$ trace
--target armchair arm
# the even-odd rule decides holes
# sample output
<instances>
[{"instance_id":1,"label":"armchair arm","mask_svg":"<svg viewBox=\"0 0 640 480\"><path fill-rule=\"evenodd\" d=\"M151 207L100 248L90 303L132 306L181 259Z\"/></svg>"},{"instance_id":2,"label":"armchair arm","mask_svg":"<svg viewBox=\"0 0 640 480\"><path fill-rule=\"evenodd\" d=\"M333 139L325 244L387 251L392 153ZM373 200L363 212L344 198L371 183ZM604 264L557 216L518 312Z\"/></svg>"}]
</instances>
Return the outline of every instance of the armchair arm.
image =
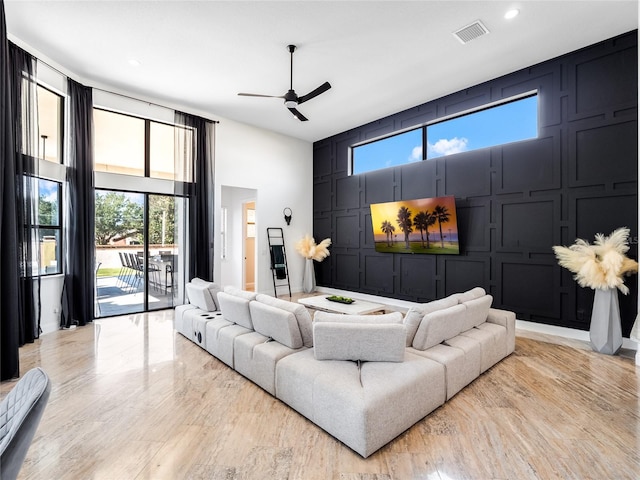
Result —
<instances>
[{"instance_id":1,"label":"armchair arm","mask_svg":"<svg viewBox=\"0 0 640 480\"><path fill-rule=\"evenodd\" d=\"M514 312L498 309L490 308L487 318L487 322L496 324L505 327L507 331L507 355L511 353L515 350L515 321L516 317Z\"/></svg>"}]
</instances>

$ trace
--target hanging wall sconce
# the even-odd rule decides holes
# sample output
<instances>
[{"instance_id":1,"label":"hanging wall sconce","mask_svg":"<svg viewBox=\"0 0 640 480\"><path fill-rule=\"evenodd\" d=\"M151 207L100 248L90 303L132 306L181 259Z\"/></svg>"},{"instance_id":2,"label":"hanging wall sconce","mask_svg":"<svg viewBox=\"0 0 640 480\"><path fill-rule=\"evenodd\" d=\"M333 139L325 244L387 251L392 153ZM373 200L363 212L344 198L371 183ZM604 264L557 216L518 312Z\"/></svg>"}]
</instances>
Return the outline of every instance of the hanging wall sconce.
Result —
<instances>
[{"instance_id":1,"label":"hanging wall sconce","mask_svg":"<svg viewBox=\"0 0 640 480\"><path fill-rule=\"evenodd\" d=\"M289 226L292 218L292 211L289 207L285 207L285 208L283 211L284 216L284 220L286 221L287 226Z\"/></svg>"}]
</instances>

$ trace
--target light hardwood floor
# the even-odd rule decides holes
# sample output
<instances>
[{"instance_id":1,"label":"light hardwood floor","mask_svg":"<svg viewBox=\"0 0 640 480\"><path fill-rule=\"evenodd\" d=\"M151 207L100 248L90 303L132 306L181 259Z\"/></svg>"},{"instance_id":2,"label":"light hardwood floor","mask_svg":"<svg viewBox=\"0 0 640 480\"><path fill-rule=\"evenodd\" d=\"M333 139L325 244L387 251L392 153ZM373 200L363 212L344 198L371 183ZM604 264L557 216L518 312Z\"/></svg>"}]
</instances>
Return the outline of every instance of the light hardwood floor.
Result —
<instances>
[{"instance_id":1,"label":"light hardwood floor","mask_svg":"<svg viewBox=\"0 0 640 480\"><path fill-rule=\"evenodd\" d=\"M316 426L172 330L172 310L99 320L88 326L51 333L20 350L22 371L41 365L54 382L50 400L20 475L20 479L322 479L360 480L405 479L451 480L458 479L640 479L640 371L631 358L602 356L583 348L551 343L553 338L532 339L518 334L515 353L485 373L463 391L368 459L363 459ZM4 396L16 382L0 383L0 396Z\"/></svg>"}]
</instances>

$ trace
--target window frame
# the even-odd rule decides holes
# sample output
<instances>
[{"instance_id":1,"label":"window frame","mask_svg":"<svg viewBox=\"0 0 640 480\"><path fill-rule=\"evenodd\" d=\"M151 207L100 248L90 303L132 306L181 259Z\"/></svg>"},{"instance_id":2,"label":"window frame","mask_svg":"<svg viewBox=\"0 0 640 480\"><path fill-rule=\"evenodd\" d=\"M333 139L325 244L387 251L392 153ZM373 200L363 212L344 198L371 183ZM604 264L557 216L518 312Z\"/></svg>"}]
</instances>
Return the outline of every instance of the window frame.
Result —
<instances>
[{"instance_id":1,"label":"window frame","mask_svg":"<svg viewBox=\"0 0 640 480\"><path fill-rule=\"evenodd\" d=\"M64 229L64 223L63 182L59 180L47 178L40 176L32 176L28 179L38 184L38 217L36 222L35 220L30 228L38 233L38 246L41 246L42 240L39 233L43 230L53 230L58 232L59 242L56 247L57 269L52 272L47 272L48 265L40 265L37 274L32 270L32 277L44 277L64 274L64 258L63 253L64 239L63 235ZM40 193L40 181L50 182L57 184L58 188L57 195L57 211L58 213L57 218L58 222L57 225L44 224L40 223L40 213L39 209ZM29 228L23 225L23 228Z\"/></svg>"},{"instance_id":2,"label":"window frame","mask_svg":"<svg viewBox=\"0 0 640 480\"><path fill-rule=\"evenodd\" d=\"M151 136L152 132L151 125L156 124L168 126L175 130L177 128L190 128L183 125L173 124L169 122L157 120L142 116L121 112L104 107L94 106L93 110L103 111L112 114L131 118L143 121L144 129L143 146L143 159L142 174L137 174L125 173L114 171L107 171L95 169L95 158L94 161L94 171L101 174L118 175L128 175L126 176L142 179L147 179L155 181L168 181L173 182L175 181L188 184L193 182L194 170L193 164L190 166L190 170L188 175L189 179L181 179L179 174L175 170L174 164L173 178L169 179L165 177L155 176L151 176L152 168L152 160L151 155L152 151L151 144L152 139Z\"/></svg>"},{"instance_id":3,"label":"window frame","mask_svg":"<svg viewBox=\"0 0 640 480\"><path fill-rule=\"evenodd\" d=\"M41 134L39 136L38 153L39 160L40 159L55 165L65 165L66 144L65 137L66 133L65 124L66 101L67 95L59 92L39 81L37 83L37 89L43 89L59 98L60 102L60 108L58 114L58 136L59 136L57 148L58 148L58 161L56 162L46 159L46 149L45 147L41 153L40 149L40 143L43 139ZM38 120L38 128L40 131L40 117ZM38 110L40 109L39 96L38 94Z\"/></svg>"},{"instance_id":4,"label":"window frame","mask_svg":"<svg viewBox=\"0 0 640 480\"><path fill-rule=\"evenodd\" d=\"M527 91L526 92L493 102L452 114L443 116L422 124L395 131L389 134L353 144L348 147L348 176L359 175L382 170L389 168L396 168L411 164L412 162L381 168L375 168L356 173L354 171L355 150L360 147L382 141L413 131L420 129L422 130L422 161L428 161L449 156L445 155L428 158L428 138L427 131L429 127L449 121L482 112L533 97L537 98L537 107L536 117L537 133L536 137L495 144L463 151L457 153L465 153L517 142L533 140L539 138L540 128L539 120L540 118L540 104L539 106L540 93L538 89Z\"/></svg>"}]
</instances>

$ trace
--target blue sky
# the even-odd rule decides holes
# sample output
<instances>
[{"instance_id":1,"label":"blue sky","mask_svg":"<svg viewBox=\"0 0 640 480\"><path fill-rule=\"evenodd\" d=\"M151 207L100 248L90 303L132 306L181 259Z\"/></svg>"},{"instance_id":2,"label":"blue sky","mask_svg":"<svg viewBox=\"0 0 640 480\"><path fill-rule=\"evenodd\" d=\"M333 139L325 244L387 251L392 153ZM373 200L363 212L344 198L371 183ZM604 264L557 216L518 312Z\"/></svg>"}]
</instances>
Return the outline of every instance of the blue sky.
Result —
<instances>
[{"instance_id":1,"label":"blue sky","mask_svg":"<svg viewBox=\"0 0 640 480\"><path fill-rule=\"evenodd\" d=\"M429 159L516 141L537 137L537 95L432 125L427 127L427 158ZM382 140L354 148L354 174L388 167L401 165L422 160L422 129L417 129Z\"/></svg>"},{"instance_id":2,"label":"blue sky","mask_svg":"<svg viewBox=\"0 0 640 480\"><path fill-rule=\"evenodd\" d=\"M52 202L58 202L59 183L53 181L49 181L44 179L39 179L38 185L38 189L39 197L47 201Z\"/></svg>"}]
</instances>

